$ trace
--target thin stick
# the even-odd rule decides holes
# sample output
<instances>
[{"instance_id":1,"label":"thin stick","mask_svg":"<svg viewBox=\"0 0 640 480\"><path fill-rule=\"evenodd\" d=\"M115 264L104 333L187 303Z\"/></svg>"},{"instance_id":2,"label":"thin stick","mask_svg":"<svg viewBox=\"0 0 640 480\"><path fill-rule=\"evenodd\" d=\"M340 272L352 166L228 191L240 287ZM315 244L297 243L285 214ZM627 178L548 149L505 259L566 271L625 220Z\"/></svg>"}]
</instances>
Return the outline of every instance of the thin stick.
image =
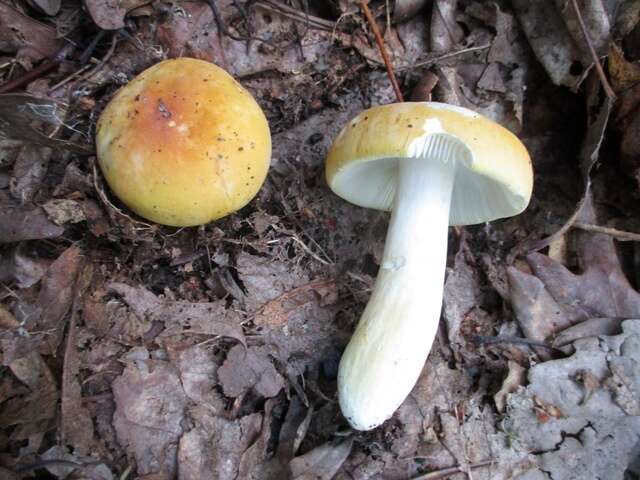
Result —
<instances>
[{"instance_id":1,"label":"thin stick","mask_svg":"<svg viewBox=\"0 0 640 480\"><path fill-rule=\"evenodd\" d=\"M51 58L49 60L45 61L37 67L27 72L23 75L15 79L0 85L0 93L6 93L17 89L27 84L54 69L70 54L74 47L68 44L61 49Z\"/></svg>"},{"instance_id":2,"label":"thin stick","mask_svg":"<svg viewBox=\"0 0 640 480\"><path fill-rule=\"evenodd\" d=\"M333 31L337 26L337 22L335 23L306 13L302 13L298 10L276 0L260 0L255 4L269 11L275 12L288 18L301 22L307 23L314 28L329 31Z\"/></svg>"},{"instance_id":3,"label":"thin stick","mask_svg":"<svg viewBox=\"0 0 640 480\"><path fill-rule=\"evenodd\" d=\"M465 473L469 470L475 469L483 467L488 466L495 462L492 460L487 460L479 462L473 464L469 464L466 468L461 466L450 467L415 477L410 480L435 480L442 479L449 476L453 475L457 473Z\"/></svg>"},{"instance_id":4,"label":"thin stick","mask_svg":"<svg viewBox=\"0 0 640 480\"><path fill-rule=\"evenodd\" d=\"M614 228L585 223L576 222L572 226L579 229L587 231L596 233L600 233L609 235L613 237L619 241L633 241L640 242L640 234L636 233L619 230Z\"/></svg>"},{"instance_id":5,"label":"thin stick","mask_svg":"<svg viewBox=\"0 0 640 480\"><path fill-rule=\"evenodd\" d=\"M597 53L593 45L588 31L576 0L572 0L572 5L580 25L583 34L591 55L597 72L606 94L612 100L616 99L616 95L609 83L604 72Z\"/></svg>"},{"instance_id":6,"label":"thin stick","mask_svg":"<svg viewBox=\"0 0 640 480\"><path fill-rule=\"evenodd\" d=\"M387 72L398 102L403 102L404 100L395 76L392 65L386 51L380 31L374 18L367 4L367 0L360 0L359 2L365 16L372 30L378 47L384 62Z\"/></svg>"},{"instance_id":7,"label":"thin stick","mask_svg":"<svg viewBox=\"0 0 640 480\"><path fill-rule=\"evenodd\" d=\"M543 342L541 342L519 337L501 336L489 336L477 335L473 337L474 343L479 344L497 344L501 343L512 344L518 344L525 345L533 347L538 347L547 349L552 350L558 350L558 349Z\"/></svg>"},{"instance_id":8,"label":"thin stick","mask_svg":"<svg viewBox=\"0 0 640 480\"><path fill-rule=\"evenodd\" d=\"M37 67L27 72L23 75L0 86L0 93L7 93L15 90L49 72L60 64L60 60L51 60L42 63Z\"/></svg>"},{"instance_id":9,"label":"thin stick","mask_svg":"<svg viewBox=\"0 0 640 480\"><path fill-rule=\"evenodd\" d=\"M466 48L454 51L429 59L414 63L414 64L396 69L399 71L403 71L414 68L435 64L447 59L460 55L477 51L485 50L490 48L491 44L485 44L483 45Z\"/></svg>"}]
</instances>

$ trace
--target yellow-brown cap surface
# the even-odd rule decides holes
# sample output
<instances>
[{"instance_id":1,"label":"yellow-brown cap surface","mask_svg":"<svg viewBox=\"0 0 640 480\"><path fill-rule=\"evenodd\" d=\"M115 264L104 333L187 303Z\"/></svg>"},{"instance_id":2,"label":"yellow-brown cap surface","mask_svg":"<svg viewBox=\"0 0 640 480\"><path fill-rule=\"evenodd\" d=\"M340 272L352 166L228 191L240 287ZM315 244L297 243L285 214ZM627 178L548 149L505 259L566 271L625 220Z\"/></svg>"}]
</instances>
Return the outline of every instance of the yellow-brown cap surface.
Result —
<instances>
[{"instance_id":1,"label":"yellow-brown cap surface","mask_svg":"<svg viewBox=\"0 0 640 480\"><path fill-rule=\"evenodd\" d=\"M181 58L161 62L143 72L119 91L103 111L98 123L96 140L99 165L111 189L120 200L139 215L154 222L174 226L189 226L203 224L222 217L246 205L257 193L266 177L271 157L271 143L268 123L261 109L251 95L225 71L211 63L197 59Z\"/></svg>"},{"instance_id":2,"label":"yellow-brown cap surface","mask_svg":"<svg viewBox=\"0 0 640 480\"><path fill-rule=\"evenodd\" d=\"M347 124L333 143L326 160L326 177L329 185L335 193L357 205L384 210L391 210L396 188L397 162L403 159L424 156L426 161L440 161L439 152L456 152L458 165L452 197L450 216L450 225L473 224L514 215L521 212L528 205L532 190L533 174L530 158L526 149L517 137L500 125L468 109L432 102L407 102L374 107L362 112Z\"/></svg>"}]
</instances>

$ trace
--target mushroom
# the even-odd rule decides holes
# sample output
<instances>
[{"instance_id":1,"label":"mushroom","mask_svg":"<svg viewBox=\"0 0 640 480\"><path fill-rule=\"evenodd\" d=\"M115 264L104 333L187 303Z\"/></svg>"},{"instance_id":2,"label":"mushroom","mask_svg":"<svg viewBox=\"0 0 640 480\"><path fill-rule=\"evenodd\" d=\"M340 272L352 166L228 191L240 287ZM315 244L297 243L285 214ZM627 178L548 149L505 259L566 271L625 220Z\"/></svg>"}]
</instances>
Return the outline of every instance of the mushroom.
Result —
<instances>
[{"instance_id":1,"label":"mushroom","mask_svg":"<svg viewBox=\"0 0 640 480\"><path fill-rule=\"evenodd\" d=\"M105 108L98 122L96 143L99 165L110 188L121 201L140 216L155 222L172 226L190 226L203 224L222 217L243 207L255 196L265 179L270 162L271 144L269 127L264 114L252 96L224 70L209 62L187 58L180 58L161 62L143 72L119 91Z\"/></svg>"},{"instance_id":2,"label":"mushroom","mask_svg":"<svg viewBox=\"0 0 640 480\"><path fill-rule=\"evenodd\" d=\"M329 186L336 194L357 205L392 212L382 261L373 292L354 333L341 359L338 376L339 401L343 414L356 430L370 430L388 419L406 398L417 381L437 332L441 310L447 251L448 226L476 224L517 214L525 209L531 196L533 175L530 158L523 144L507 129L468 109L434 102L407 102L371 108L359 114L346 125L331 147L326 162L326 176Z\"/></svg>"}]
</instances>

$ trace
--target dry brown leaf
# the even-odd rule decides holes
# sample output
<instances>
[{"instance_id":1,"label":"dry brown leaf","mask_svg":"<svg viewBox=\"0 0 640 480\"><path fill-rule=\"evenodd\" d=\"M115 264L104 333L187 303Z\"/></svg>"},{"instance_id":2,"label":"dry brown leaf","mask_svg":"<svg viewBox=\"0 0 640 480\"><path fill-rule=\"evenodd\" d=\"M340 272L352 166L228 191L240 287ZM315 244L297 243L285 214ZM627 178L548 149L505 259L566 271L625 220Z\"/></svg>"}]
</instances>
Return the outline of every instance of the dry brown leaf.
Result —
<instances>
[{"instance_id":1,"label":"dry brown leaf","mask_svg":"<svg viewBox=\"0 0 640 480\"><path fill-rule=\"evenodd\" d=\"M190 416L197 426L184 434L180 440L178 456L178 460L180 467L180 478L184 480L216 479L223 480L234 480L238 478L238 471L242 456L259 435L262 424L262 414L254 413L243 417L237 420L231 420L213 415L206 409L197 407L190 410Z\"/></svg>"},{"instance_id":2,"label":"dry brown leaf","mask_svg":"<svg viewBox=\"0 0 640 480\"><path fill-rule=\"evenodd\" d=\"M22 425L22 431L13 431L14 437L47 431L51 426L50 422L56 415L59 395L55 377L38 352L32 352L21 358L12 361L9 366L13 374L30 389L27 394L14 397L2 404L2 409L0 413L0 422L3 426Z\"/></svg>"},{"instance_id":3,"label":"dry brown leaf","mask_svg":"<svg viewBox=\"0 0 640 480\"><path fill-rule=\"evenodd\" d=\"M275 368L270 357L268 347L251 347L246 349L241 345L236 345L229 352L225 361L218 370L218 378L225 395L231 397L237 397L252 389L259 395L268 398L276 396L285 385L284 380Z\"/></svg>"},{"instance_id":4,"label":"dry brown leaf","mask_svg":"<svg viewBox=\"0 0 640 480\"><path fill-rule=\"evenodd\" d=\"M414 17L425 7L429 0L395 0L393 6L393 21L397 23L404 22Z\"/></svg>"},{"instance_id":5,"label":"dry brown leaf","mask_svg":"<svg viewBox=\"0 0 640 480\"><path fill-rule=\"evenodd\" d=\"M508 373L502 384L501 388L494 396L494 401L499 412L503 412L505 408L505 402L508 395L516 391L520 386L524 385L526 369L516 362L509 360L508 363Z\"/></svg>"},{"instance_id":6,"label":"dry brown leaf","mask_svg":"<svg viewBox=\"0 0 640 480\"><path fill-rule=\"evenodd\" d=\"M328 305L334 303L337 299L337 287L335 281L331 280L325 281L317 281L306 284L288 291L273 300L266 303L256 314L254 318L254 322L257 326L278 327L286 324L293 313L308 304L314 302L320 303L322 305Z\"/></svg>"},{"instance_id":7,"label":"dry brown leaf","mask_svg":"<svg viewBox=\"0 0 640 480\"><path fill-rule=\"evenodd\" d=\"M78 223L86 220L85 214L81 204L73 200L65 199L52 199L42 205L42 207L51 221L57 225L63 225L69 223Z\"/></svg>"},{"instance_id":8,"label":"dry brown leaf","mask_svg":"<svg viewBox=\"0 0 640 480\"><path fill-rule=\"evenodd\" d=\"M622 49L617 45L612 43L610 47L607 65L611 83L614 90L618 93L622 92L632 87L640 82L640 65L636 63L630 62L625 59Z\"/></svg>"},{"instance_id":9,"label":"dry brown leaf","mask_svg":"<svg viewBox=\"0 0 640 480\"><path fill-rule=\"evenodd\" d=\"M16 247L4 252L0 258L0 282L7 283L14 283L19 288L27 288L37 283L43 276L50 265L50 261L31 257L25 254L25 250L19 243Z\"/></svg>"},{"instance_id":10,"label":"dry brown leaf","mask_svg":"<svg viewBox=\"0 0 640 480\"><path fill-rule=\"evenodd\" d=\"M324 444L300 456L295 458L288 464L291 471L292 479L297 480L331 480L338 471L350 453L353 445L353 437L348 438L337 442Z\"/></svg>"},{"instance_id":11,"label":"dry brown leaf","mask_svg":"<svg viewBox=\"0 0 640 480\"><path fill-rule=\"evenodd\" d=\"M151 292L142 287L135 288L121 283L111 283L106 287L111 291L118 293L136 315L140 318L165 323L166 329L162 335L194 334L223 336L235 339L245 345L245 340L240 323L239 316L232 310L227 310L223 302L200 303L180 302L169 301L159 298Z\"/></svg>"},{"instance_id":12,"label":"dry brown leaf","mask_svg":"<svg viewBox=\"0 0 640 480\"><path fill-rule=\"evenodd\" d=\"M36 321L37 329L41 332L46 332L44 339L49 354L54 355L61 341L65 327L65 319L74 299L75 292L76 278L83 260L81 250L73 245L63 252L50 266L42 281L42 286L37 299Z\"/></svg>"},{"instance_id":13,"label":"dry brown leaf","mask_svg":"<svg viewBox=\"0 0 640 480\"><path fill-rule=\"evenodd\" d=\"M85 146L72 142L50 137L43 130L43 125L58 127L63 126L66 113L66 109L64 105L53 100L22 93L14 93L10 94L0 94L0 135L9 139L20 140L27 143L45 147L68 150L80 154L93 154L93 147ZM0 12L4 4L0 3Z\"/></svg>"},{"instance_id":14,"label":"dry brown leaf","mask_svg":"<svg viewBox=\"0 0 640 480\"><path fill-rule=\"evenodd\" d=\"M223 415L225 411L225 401L217 388L218 359L214 357L209 348L205 345L198 344L185 346L168 343L166 346L172 363L179 369L181 381L186 395L196 404L205 405L216 415Z\"/></svg>"},{"instance_id":15,"label":"dry brown leaf","mask_svg":"<svg viewBox=\"0 0 640 480\"><path fill-rule=\"evenodd\" d=\"M591 63L589 55L577 47L553 1L544 0L532 2L528 0L514 0L513 6L527 38L536 56L547 72L554 84L575 87L583 71Z\"/></svg>"},{"instance_id":16,"label":"dry brown leaf","mask_svg":"<svg viewBox=\"0 0 640 480\"><path fill-rule=\"evenodd\" d=\"M176 471L177 445L183 433L182 423L185 416L185 408L187 404L187 398L184 392L176 368L167 362L155 360L138 360L128 364L122 375L114 381L112 387L116 409L113 420L119 443L136 463L138 474L162 473L173 479Z\"/></svg>"},{"instance_id":17,"label":"dry brown leaf","mask_svg":"<svg viewBox=\"0 0 640 480\"><path fill-rule=\"evenodd\" d=\"M44 13L47 15L52 16L56 15L60 11L61 0L28 0L28 3L36 8L40 9Z\"/></svg>"},{"instance_id":18,"label":"dry brown leaf","mask_svg":"<svg viewBox=\"0 0 640 480\"><path fill-rule=\"evenodd\" d=\"M16 54L19 61L28 67L33 63L48 57L53 57L63 44L56 36L55 29L41 23L21 13L4 2L0 2L0 50Z\"/></svg>"},{"instance_id":19,"label":"dry brown leaf","mask_svg":"<svg viewBox=\"0 0 640 480\"><path fill-rule=\"evenodd\" d=\"M24 240L28 240L54 238L62 236L64 232L64 228L50 221L42 208L26 206L27 207L13 208L0 207L0 243L18 242Z\"/></svg>"},{"instance_id":20,"label":"dry brown leaf","mask_svg":"<svg viewBox=\"0 0 640 480\"><path fill-rule=\"evenodd\" d=\"M70 324L67 334L61 390L61 423L60 427L61 443L73 447L74 454L85 455L95 450L95 443L93 423L90 413L83 403L81 383L79 377L81 361L78 349L78 312L82 305L81 301L91 281L93 274L93 267L89 265L83 268L78 277L77 285L72 308Z\"/></svg>"},{"instance_id":21,"label":"dry brown leaf","mask_svg":"<svg viewBox=\"0 0 640 480\"><path fill-rule=\"evenodd\" d=\"M33 201L36 195L40 190L44 179L46 175L48 166L52 153L50 148L28 144L23 146L14 163L10 185L10 189L12 196L22 204Z\"/></svg>"}]
</instances>

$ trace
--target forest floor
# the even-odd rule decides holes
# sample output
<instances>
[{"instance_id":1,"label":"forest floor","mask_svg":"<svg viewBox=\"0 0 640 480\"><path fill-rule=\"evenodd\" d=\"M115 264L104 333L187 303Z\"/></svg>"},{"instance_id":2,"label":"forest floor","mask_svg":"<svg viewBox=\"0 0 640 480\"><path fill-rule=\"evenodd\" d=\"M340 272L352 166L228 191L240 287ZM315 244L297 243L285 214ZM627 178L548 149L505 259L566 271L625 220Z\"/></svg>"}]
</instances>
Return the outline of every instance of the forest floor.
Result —
<instances>
[{"instance_id":1,"label":"forest floor","mask_svg":"<svg viewBox=\"0 0 640 480\"><path fill-rule=\"evenodd\" d=\"M442 101L474 109L512 130L529 148L536 176L531 206L519 217L451 230L441 329L416 387L392 418L371 432L352 431L341 415L335 391L339 358L370 295L383 250L388 215L349 204L332 193L324 180L324 159L331 142L348 120L367 107L397 101L379 49L358 1L274 1L206 1L0 0L0 478L82 479L440 479L637 479L640 472L640 234L640 100L640 3L631 0L507 1L442 0L372 1L370 5L405 99ZM204 58L225 68L252 93L269 118L274 152L268 178L256 198L238 213L199 228L169 228L148 223L129 212L109 191L94 160L96 119L116 91L144 69L167 57Z\"/></svg>"}]
</instances>

